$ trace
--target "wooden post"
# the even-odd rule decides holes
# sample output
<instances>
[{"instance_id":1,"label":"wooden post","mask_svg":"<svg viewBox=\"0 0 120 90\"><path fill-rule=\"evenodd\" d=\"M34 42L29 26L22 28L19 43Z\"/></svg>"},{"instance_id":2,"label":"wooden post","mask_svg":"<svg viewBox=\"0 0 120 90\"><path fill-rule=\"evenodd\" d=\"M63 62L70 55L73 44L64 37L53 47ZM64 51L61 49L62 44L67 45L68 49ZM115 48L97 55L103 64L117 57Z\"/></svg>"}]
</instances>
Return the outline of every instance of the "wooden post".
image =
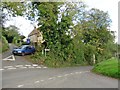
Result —
<instances>
[{"instance_id":1,"label":"wooden post","mask_svg":"<svg viewBox=\"0 0 120 90\"><path fill-rule=\"evenodd\" d=\"M93 64L97 63L96 62L95 58L95 54L93 54Z\"/></svg>"}]
</instances>

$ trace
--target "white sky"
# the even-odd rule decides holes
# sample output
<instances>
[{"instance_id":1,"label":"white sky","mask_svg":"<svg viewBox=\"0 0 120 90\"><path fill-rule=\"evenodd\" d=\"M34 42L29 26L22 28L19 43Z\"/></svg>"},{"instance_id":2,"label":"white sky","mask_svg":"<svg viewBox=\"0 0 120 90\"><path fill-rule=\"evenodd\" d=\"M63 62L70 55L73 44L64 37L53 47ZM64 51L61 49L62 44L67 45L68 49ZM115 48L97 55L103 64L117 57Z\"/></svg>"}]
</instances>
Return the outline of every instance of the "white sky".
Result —
<instances>
[{"instance_id":1,"label":"white sky","mask_svg":"<svg viewBox=\"0 0 120 90\"><path fill-rule=\"evenodd\" d=\"M117 42L118 41L117 37L118 39L118 1L120 0L81 0L84 1L86 5L88 5L89 8L97 8L104 11L108 11L108 15L109 13L111 20L112 18L111 29L112 31L116 31L116 36L117 36L115 41ZM20 17L12 18L13 20L7 22L6 25L7 26L12 24L13 25L17 26L17 27L21 29L19 30L21 34L25 35L27 37L30 32L34 29L34 25L33 24L32 25L30 21L26 20L22 17L18 16Z\"/></svg>"},{"instance_id":2,"label":"white sky","mask_svg":"<svg viewBox=\"0 0 120 90\"><path fill-rule=\"evenodd\" d=\"M19 28L19 32L23 35L25 35L27 37L30 32L34 29L34 25L30 23L32 22L30 21L25 19L24 17L19 16L17 17L11 18L11 20L6 22L6 26L5 24L6 27L10 25L14 25Z\"/></svg>"}]
</instances>

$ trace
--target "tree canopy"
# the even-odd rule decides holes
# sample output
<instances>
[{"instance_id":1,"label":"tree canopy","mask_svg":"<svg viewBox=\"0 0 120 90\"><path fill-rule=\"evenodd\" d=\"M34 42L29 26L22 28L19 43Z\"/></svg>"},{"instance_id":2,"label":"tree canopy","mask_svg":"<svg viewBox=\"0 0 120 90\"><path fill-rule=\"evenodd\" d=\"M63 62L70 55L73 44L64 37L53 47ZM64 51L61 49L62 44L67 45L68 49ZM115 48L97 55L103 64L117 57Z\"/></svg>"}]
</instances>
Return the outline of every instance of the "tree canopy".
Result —
<instances>
[{"instance_id":1,"label":"tree canopy","mask_svg":"<svg viewBox=\"0 0 120 90\"><path fill-rule=\"evenodd\" d=\"M38 59L42 57L43 58L38 60L42 60L46 61L44 63L51 66L58 66L68 64L66 65L86 64L93 64L94 60L97 61L94 63L97 63L107 58L109 58L113 56L116 49L114 42L114 36L111 32L109 28L110 28L111 20L108 13L98 9L94 8L87 10L86 4L82 2L77 3L75 2L27 2L25 3L13 3L7 4L9 3L4 4L3 2L2 7L2 8L6 8L7 6L7 9L13 12L13 15L26 15L29 19L34 20L36 19L38 22L39 29L43 34L43 38L47 43L47 47L45 47L50 49L50 53L49 51L46 57L41 54L43 52L36 52L38 53L33 56ZM25 5L27 6L25 9Z\"/></svg>"}]
</instances>

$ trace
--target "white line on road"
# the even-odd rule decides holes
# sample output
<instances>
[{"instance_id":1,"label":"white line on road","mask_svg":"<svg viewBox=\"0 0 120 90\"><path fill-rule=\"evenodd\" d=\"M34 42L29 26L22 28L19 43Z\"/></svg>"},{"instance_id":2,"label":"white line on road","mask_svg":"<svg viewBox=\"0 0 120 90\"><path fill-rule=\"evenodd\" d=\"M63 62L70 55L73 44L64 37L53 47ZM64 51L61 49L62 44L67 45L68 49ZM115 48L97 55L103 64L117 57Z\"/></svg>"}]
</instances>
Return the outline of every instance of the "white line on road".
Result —
<instances>
[{"instance_id":1,"label":"white line on road","mask_svg":"<svg viewBox=\"0 0 120 90\"><path fill-rule=\"evenodd\" d=\"M89 72L91 71L85 71L81 72L76 72L63 75L66 76L70 75L83 73ZM59 78L64 76L60 76L60 75L56 77L51 77L47 79L50 80L54 79L58 77ZM35 81L34 83L36 84L42 82L46 81L45 80L41 80L39 81ZM19 85L16 87L23 87L25 85ZM28 68L34 68L32 66ZM36 68L38 68L37 66ZM40 66L39 68L41 68Z\"/></svg>"},{"instance_id":2,"label":"white line on road","mask_svg":"<svg viewBox=\"0 0 120 90\"><path fill-rule=\"evenodd\" d=\"M49 78L49 80L50 80L54 78Z\"/></svg>"},{"instance_id":3,"label":"white line on road","mask_svg":"<svg viewBox=\"0 0 120 90\"><path fill-rule=\"evenodd\" d=\"M72 75L74 73L69 73Z\"/></svg>"},{"instance_id":4,"label":"white line on road","mask_svg":"<svg viewBox=\"0 0 120 90\"><path fill-rule=\"evenodd\" d=\"M19 85L16 87L23 87L25 85Z\"/></svg>"},{"instance_id":5,"label":"white line on road","mask_svg":"<svg viewBox=\"0 0 120 90\"><path fill-rule=\"evenodd\" d=\"M12 55L14 61L15 61L15 57L16 56Z\"/></svg>"},{"instance_id":6,"label":"white line on road","mask_svg":"<svg viewBox=\"0 0 120 90\"><path fill-rule=\"evenodd\" d=\"M0 71L1 71L5 69L0 69Z\"/></svg>"},{"instance_id":7,"label":"white line on road","mask_svg":"<svg viewBox=\"0 0 120 90\"><path fill-rule=\"evenodd\" d=\"M34 66L35 66L35 67L39 65L35 64L31 65Z\"/></svg>"},{"instance_id":8,"label":"white line on road","mask_svg":"<svg viewBox=\"0 0 120 90\"><path fill-rule=\"evenodd\" d=\"M66 74L63 76L68 76L70 74Z\"/></svg>"},{"instance_id":9,"label":"white line on road","mask_svg":"<svg viewBox=\"0 0 120 90\"><path fill-rule=\"evenodd\" d=\"M75 72L75 74L78 74L80 72Z\"/></svg>"},{"instance_id":10,"label":"white line on road","mask_svg":"<svg viewBox=\"0 0 120 90\"><path fill-rule=\"evenodd\" d=\"M40 65L39 67L35 67L37 68L41 68Z\"/></svg>"},{"instance_id":11,"label":"white line on road","mask_svg":"<svg viewBox=\"0 0 120 90\"><path fill-rule=\"evenodd\" d=\"M17 65L14 67L23 67L23 65Z\"/></svg>"},{"instance_id":12,"label":"white line on road","mask_svg":"<svg viewBox=\"0 0 120 90\"><path fill-rule=\"evenodd\" d=\"M56 76L59 77L63 77L61 76Z\"/></svg>"},{"instance_id":13,"label":"white line on road","mask_svg":"<svg viewBox=\"0 0 120 90\"><path fill-rule=\"evenodd\" d=\"M12 66L4 66L4 68L10 68L14 66Z\"/></svg>"},{"instance_id":14,"label":"white line on road","mask_svg":"<svg viewBox=\"0 0 120 90\"><path fill-rule=\"evenodd\" d=\"M35 83L39 83L41 81L35 81Z\"/></svg>"},{"instance_id":15,"label":"white line on road","mask_svg":"<svg viewBox=\"0 0 120 90\"><path fill-rule=\"evenodd\" d=\"M40 80L42 82L45 80Z\"/></svg>"},{"instance_id":16,"label":"white line on road","mask_svg":"<svg viewBox=\"0 0 120 90\"><path fill-rule=\"evenodd\" d=\"M46 68L48 67L44 67L42 68Z\"/></svg>"},{"instance_id":17,"label":"white line on road","mask_svg":"<svg viewBox=\"0 0 120 90\"><path fill-rule=\"evenodd\" d=\"M91 72L89 71L85 71L82 73Z\"/></svg>"},{"instance_id":18,"label":"white line on road","mask_svg":"<svg viewBox=\"0 0 120 90\"><path fill-rule=\"evenodd\" d=\"M27 66L32 66L30 65L24 65Z\"/></svg>"},{"instance_id":19,"label":"white line on road","mask_svg":"<svg viewBox=\"0 0 120 90\"><path fill-rule=\"evenodd\" d=\"M14 55L11 55L3 59L4 60L15 61L15 59ZM10 59L11 58L13 59Z\"/></svg>"}]
</instances>

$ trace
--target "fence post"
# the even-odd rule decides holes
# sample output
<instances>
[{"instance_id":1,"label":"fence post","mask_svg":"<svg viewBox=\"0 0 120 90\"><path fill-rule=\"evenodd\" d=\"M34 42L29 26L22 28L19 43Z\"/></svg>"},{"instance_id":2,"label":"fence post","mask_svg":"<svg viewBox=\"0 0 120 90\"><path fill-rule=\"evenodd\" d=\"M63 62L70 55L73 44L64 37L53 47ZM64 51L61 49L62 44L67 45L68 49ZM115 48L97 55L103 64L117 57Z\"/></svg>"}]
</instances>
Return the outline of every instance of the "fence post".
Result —
<instances>
[{"instance_id":1,"label":"fence post","mask_svg":"<svg viewBox=\"0 0 120 90\"><path fill-rule=\"evenodd\" d=\"M93 54L93 64L97 63L96 62L95 58L95 54Z\"/></svg>"}]
</instances>

